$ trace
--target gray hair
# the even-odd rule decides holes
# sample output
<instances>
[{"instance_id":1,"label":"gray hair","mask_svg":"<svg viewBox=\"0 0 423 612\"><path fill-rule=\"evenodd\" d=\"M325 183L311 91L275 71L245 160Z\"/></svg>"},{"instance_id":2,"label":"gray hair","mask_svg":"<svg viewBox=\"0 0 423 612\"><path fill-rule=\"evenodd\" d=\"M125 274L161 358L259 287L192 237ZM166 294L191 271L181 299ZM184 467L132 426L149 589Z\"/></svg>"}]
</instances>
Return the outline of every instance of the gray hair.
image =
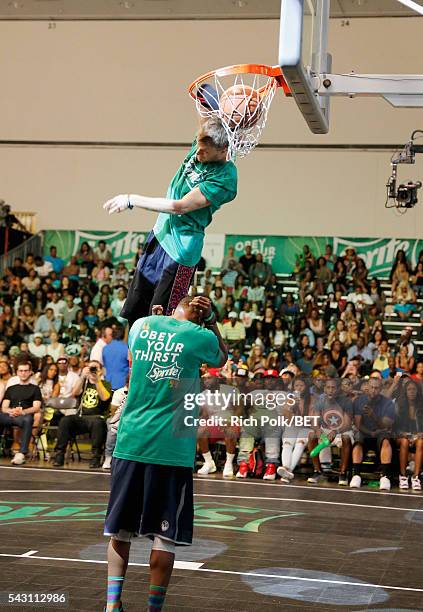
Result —
<instances>
[{"instance_id":1,"label":"gray hair","mask_svg":"<svg viewBox=\"0 0 423 612\"><path fill-rule=\"evenodd\" d=\"M198 139L202 141L209 141L211 145L218 149L224 149L228 148L228 137L221 121L218 117L209 117L202 121L198 136Z\"/></svg>"}]
</instances>

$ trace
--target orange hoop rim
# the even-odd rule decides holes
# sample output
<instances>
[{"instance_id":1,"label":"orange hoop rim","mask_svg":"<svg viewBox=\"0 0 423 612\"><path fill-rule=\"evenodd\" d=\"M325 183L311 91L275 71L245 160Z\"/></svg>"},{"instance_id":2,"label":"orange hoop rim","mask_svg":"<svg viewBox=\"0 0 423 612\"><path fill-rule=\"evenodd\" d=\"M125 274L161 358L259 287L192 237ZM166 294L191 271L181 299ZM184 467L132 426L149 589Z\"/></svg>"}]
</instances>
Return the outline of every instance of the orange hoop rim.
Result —
<instances>
[{"instance_id":1,"label":"orange hoop rim","mask_svg":"<svg viewBox=\"0 0 423 612\"><path fill-rule=\"evenodd\" d=\"M243 74L261 74L275 80L277 87L282 87L286 96L290 94L290 89L285 79L279 66L272 66L261 64L236 64L238 65L227 66L219 69L213 70L200 76L191 83L188 88L188 92L191 98L197 101L199 97L195 91L199 85L215 76L220 77ZM262 95L269 89L265 86L264 86L257 90Z\"/></svg>"}]
</instances>

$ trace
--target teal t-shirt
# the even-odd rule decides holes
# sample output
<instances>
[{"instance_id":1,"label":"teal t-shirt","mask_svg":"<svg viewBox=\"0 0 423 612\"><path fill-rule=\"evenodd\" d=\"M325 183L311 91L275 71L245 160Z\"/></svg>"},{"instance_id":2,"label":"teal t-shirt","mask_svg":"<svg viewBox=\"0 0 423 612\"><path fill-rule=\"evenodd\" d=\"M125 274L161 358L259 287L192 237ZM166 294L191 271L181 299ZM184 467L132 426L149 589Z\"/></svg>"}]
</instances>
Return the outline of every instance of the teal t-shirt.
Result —
<instances>
[{"instance_id":1,"label":"teal t-shirt","mask_svg":"<svg viewBox=\"0 0 423 612\"><path fill-rule=\"evenodd\" d=\"M178 321L172 317L160 316L150 316L136 321L130 331L128 344L132 355L132 369L128 395L119 426L114 456L119 458L162 465L193 467L195 457L197 428L192 426L192 417L186 425L185 416L197 417L199 412L194 398L200 391L200 376L199 369L202 362L218 367L220 359L219 343L214 333L188 321Z\"/></svg>"},{"instance_id":2,"label":"teal t-shirt","mask_svg":"<svg viewBox=\"0 0 423 612\"><path fill-rule=\"evenodd\" d=\"M191 149L172 180L168 189L167 197L171 199L180 199L197 186L211 205L182 215L174 215L166 213L159 214L153 231L162 247L174 261L186 266L195 266L200 259L203 246L205 228L211 223L213 214L224 204L234 199L237 194L237 169L232 161L203 163L196 160L196 140Z\"/></svg>"}]
</instances>

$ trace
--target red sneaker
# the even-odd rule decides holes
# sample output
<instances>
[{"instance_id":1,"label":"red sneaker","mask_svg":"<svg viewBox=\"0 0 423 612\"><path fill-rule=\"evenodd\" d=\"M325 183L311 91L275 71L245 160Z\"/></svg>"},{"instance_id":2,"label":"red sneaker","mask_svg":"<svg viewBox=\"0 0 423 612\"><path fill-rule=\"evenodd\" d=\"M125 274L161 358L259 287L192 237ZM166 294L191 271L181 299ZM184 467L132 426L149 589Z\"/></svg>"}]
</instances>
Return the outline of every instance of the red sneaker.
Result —
<instances>
[{"instance_id":1,"label":"red sneaker","mask_svg":"<svg viewBox=\"0 0 423 612\"><path fill-rule=\"evenodd\" d=\"M275 464L271 463L267 464L266 463L266 468L265 473L263 477L263 480L275 480L276 478L276 468Z\"/></svg>"},{"instance_id":2,"label":"red sneaker","mask_svg":"<svg viewBox=\"0 0 423 612\"><path fill-rule=\"evenodd\" d=\"M239 465L239 467L238 471L236 475L236 478L246 478L248 474L249 469L248 467L248 463L245 461L241 461Z\"/></svg>"}]
</instances>

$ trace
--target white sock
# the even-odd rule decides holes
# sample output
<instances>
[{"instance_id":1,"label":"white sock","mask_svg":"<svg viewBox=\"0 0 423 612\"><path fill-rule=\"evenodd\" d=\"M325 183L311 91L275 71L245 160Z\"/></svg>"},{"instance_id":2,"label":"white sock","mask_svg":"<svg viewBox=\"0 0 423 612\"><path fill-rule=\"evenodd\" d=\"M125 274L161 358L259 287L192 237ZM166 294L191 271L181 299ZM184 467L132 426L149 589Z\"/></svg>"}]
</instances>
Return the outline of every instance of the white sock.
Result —
<instances>
[{"instance_id":1,"label":"white sock","mask_svg":"<svg viewBox=\"0 0 423 612\"><path fill-rule=\"evenodd\" d=\"M288 467L292 464L291 463L293 448L292 444L290 440L283 440L282 449L282 457L281 455L282 462L282 466L290 468Z\"/></svg>"},{"instance_id":2,"label":"white sock","mask_svg":"<svg viewBox=\"0 0 423 612\"><path fill-rule=\"evenodd\" d=\"M235 457L235 453L226 453L226 465L232 465Z\"/></svg>"},{"instance_id":3,"label":"white sock","mask_svg":"<svg viewBox=\"0 0 423 612\"><path fill-rule=\"evenodd\" d=\"M211 465L209 464L213 464L213 459L211 453L211 452L207 451L209 452L203 453L203 457L206 464Z\"/></svg>"},{"instance_id":4,"label":"white sock","mask_svg":"<svg viewBox=\"0 0 423 612\"><path fill-rule=\"evenodd\" d=\"M291 461L290 467L292 472L296 469L295 468L299 462L304 451L305 446L305 442L298 442L298 440L295 444L292 456Z\"/></svg>"}]
</instances>

